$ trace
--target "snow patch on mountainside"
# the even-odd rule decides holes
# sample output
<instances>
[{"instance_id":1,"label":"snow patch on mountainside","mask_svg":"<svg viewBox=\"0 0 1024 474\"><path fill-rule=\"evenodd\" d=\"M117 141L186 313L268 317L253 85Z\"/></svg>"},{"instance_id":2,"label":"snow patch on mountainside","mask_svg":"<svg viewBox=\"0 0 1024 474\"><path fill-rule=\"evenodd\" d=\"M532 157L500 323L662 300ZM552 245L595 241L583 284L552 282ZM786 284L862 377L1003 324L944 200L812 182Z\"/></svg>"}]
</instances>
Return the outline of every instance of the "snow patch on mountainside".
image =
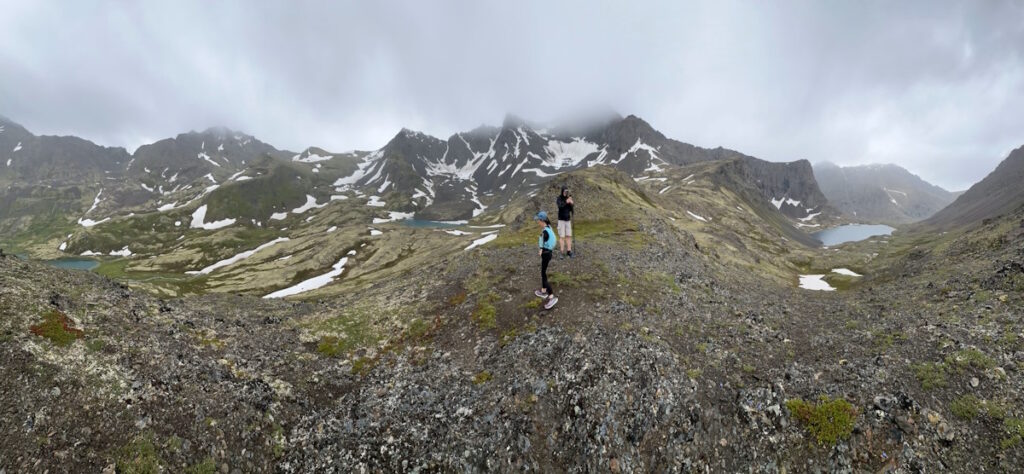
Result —
<instances>
[{"instance_id":1,"label":"snow patch on mountainside","mask_svg":"<svg viewBox=\"0 0 1024 474\"><path fill-rule=\"evenodd\" d=\"M358 182L369 173L372 168L383 156L383 150L378 150L365 156L357 165L357 169L350 176L339 178L333 185L340 188L339 190L344 190Z\"/></svg>"},{"instance_id":2,"label":"snow patch on mountainside","mask_svg":"<svg viewBox=\"0 0 1024 474\"><path fill-rule=\"evenodd\" d=\"M195 210L192 215L192 220L190 224L190 228L201 228L207 230L214 230L229 226L236 222L234 218L229 218L207 223L205 221L205 217L207 210L207 205L205 204Z\"/></svg>"},{"instance_id":3,"label":"snow patch on mountainside","mask_svg":"<svg viewBox=\"0 0 1024 474\"><path fill-rule=\"evenodd\" d=\"M346 262L347 264L348 256L341 258L336 264L332 265L332 270L324 274L305 280L298 284L284 289L273 292L263 297L265 298L280 298L294 295L320 288L329 284L335 280L335 278L343 273ZM349 255L353 255L352 251Z\"/></svg>"},{"instance_id":4,"label":"snow patch on mountainside","mask_svg":"<svg viewBox=\"0 0 1024 474\"><path fill-rule=\"evenodd\" d=\"M407 213L391 211L388 218L373 218L372 223L375 224L387 223L396 221L400 220L411 219L415 213Z\"/></svg>"},{"instance_id":5,"label":"snow patch on mountainside","mask_svg":"<svg viewBox=\"0 0 1024 474\"><path fill-rule=\"evenodd\" d=\"M206 161L218 167L222 166L218 163L212 160L209 155L204 152L197 153L197 157Z\"/></svg>"},{"instance_id":6,"label":"snow patch on mountainside","mask_svg":"<svg viewBox=\"0 0 1024 474\"><path fill-rule=\"evenodd\" d=\"M319 155L315 153L307 151L305 157L302 153L295 155L292 159L293 161L307 163L313 163L330 160L335 156L331 155Z\"/></svg>"},{"instance_id":7,"label":"snow patch on mountainside","mask_svg":"<svg viewBox=\"0 0 1024 474\"><path fill-rule=\"evenodd\" d=\"M696 220L702 221L703 222L707 222L707 219L703 217L693 213L689 211L686 211L689 216Z\"/></svg>"},{"instance_id":8,"label":"snow patch on mountainside","mask_svg":"<svg viewBox=\"0 0 1024 474\"><path fill-rule=\"evenodd\" d=\"M307 194L306 197L307 200L306 203L299 207L292 210L292 212L297 214L301 214L311 209L324 207L329 203L318 204L315 197Z\"/></svg>"},{"instance_id":9,"label":"snow patch on mountainside","mask_svg":"<svg viewBox=\"0 0 1024 474\"><path fill-rule=\"evenodd\" d=\"M464 249L467 251L485 244L496 239L499 235L497 233L493 233L485 236L479 239L474 240L471 244Z\"/></svg>"},{"instance_id":10,"label":"snow patch on mountainside","mask_svg":"<svg viewBox=\"0 0 1024 474\"><path fill-rule=\"evenodd\" d=\"M208 274L217 269L228 266L250 257L260 251L283 242L289 241L289 238L285 237L280 237L270 242L261 245L251 250L245 251L226 259L219 261L200 270L196 271L186 271L185 274Z\"/></svg>"},{"instance_id":11,"label":"snow patch on mountainside","mask_svg":"<svg viewBox=\"0 0 1024 474\"><path fill-rule=\"evenodd\" d=\"M581 162L589 155L600 152L601 147L595 143L587 141L581 138L575 138L573 141L567 142L552 140L544 147L547 152L548 158L544 160L545 165L556 168L569 167L577 166Z\"/></svg>"},{"instance_id":12,"label":"snow patch on mountainside","mask_svg":"<svg viewBox=\"0 0 1024 474\"><path fill-rule=\"evenodd\" d=\"M826 275L819 274L815 275L799 275L799 287L803 289L822 291L834 291L835 289L825 281L822 278Z\"/></svg>"}]
</instances>

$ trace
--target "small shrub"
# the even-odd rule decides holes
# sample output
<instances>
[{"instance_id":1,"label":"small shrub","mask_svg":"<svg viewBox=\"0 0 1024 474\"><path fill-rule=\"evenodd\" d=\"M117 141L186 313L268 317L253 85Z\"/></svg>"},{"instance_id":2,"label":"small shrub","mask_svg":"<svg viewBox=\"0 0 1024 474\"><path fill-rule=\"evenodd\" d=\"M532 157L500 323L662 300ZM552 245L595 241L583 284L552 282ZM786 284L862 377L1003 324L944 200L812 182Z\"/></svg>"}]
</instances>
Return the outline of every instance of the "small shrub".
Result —
<instances>
[{"instance_id":1,"label":"small shrub","mask_svg":"<svg viewBox=\"0 0 1024 474\"><path fill-rule=\"evenodd\" d=\"M451 306L456 307L462 304L466 300L467 296L466 292L462 291L450 297L448 302Z\"/></svg>"},{"instance_id":2,"label":"small shrub","mask_svg":"<svg viewBox=\"0 0 1024 474\"><path fill-rule=\"evenodd\" d=\"M90 351L97 352L102 350L105 345L104 340L96 338L92 338L94 339L90 339L86 342L86 346Z\"/></svg>"},{"instance_id":3,"label":"small shrub","mask_svg":"<svg viewBox=\"0 0 1024 474\"><path fill-rule=\"evenodd\" d=\"M68 317L58 310L54 309L44 314L44 321L37 325L30 327L31 332L35 334L48 339L57 346L66 347L85 335L82 330L72 327L72 322Z\"/></svg>"},{"instance_id":4,"label":"small shrub","mask_svg":"<svg viewBox=\"0 0 1024 474\"><path fill-rule=\"evenodd\" d=\"M982 407L982 403L975 395L966 395L953 400L950 407L951 412L956 416L963 419L970 420L977 417Z\"/></svg>"},{"instance_id":5,"label":"small shrub","mask_svg":"<svg viewBox=\"0 0 1024 474\"><path fill-rule=\"evenodd\" d=\"M427 335L431 328L430 324L424 320L419 318L414 318L409 324L406 333L410 339L417 340L422 338Z\"/></svg>"},{"instance_id":6,"label":"small shrub","mask_svg":"<svg viewBox=\"0 0 1024 474\"><path fill-rule=\"evenodd\" d=\"M964 369L972 367L978 369L989 369L995 367L995 361L979 350L974 348L968 348L960 351L953 355L946 357L945 361L948 366L957 368L961 373Z\"/></svg>"},{"instance_id":7,"label":"small shrub","mask_svg":"<svg viewBox=\"0 0 1024 474\"><path fill-rule=\"evenodd\" d=\"M516 329L512 328L502 333L499 339L500 346L504 346L512 342L518 335Z\"/></svg>"},{"instance_id":8,"label":"small shrub","mask_svg":"<svg viewBox=\"0 0 1024 474\"><path fill-rule=\"evenodd\" d=\"M317 348L317 352L328 357L336 357L341 351L341 346L339 343L339 338L334 336L323 336L319 342Z\"/></svg>"},{"instance_id":9,"label":"small shrub","mask_svg":"<svg viewBox=\"0 0 1024 474\"><path fill-rule=\"evenodd\" d=\"M376 360L370 357L362 357L353 361L351 371L352 374L363 376L367 375L374 366L376 364Z\"/></svg>"},{"instance_id":10,"label":"small shrub","mask_svg":"<svg viewBox=\"0 0 1024 474\"><path fill-rule=\"evenodd\" d=\"M186 474L213 474L217 472L217 467L214 461L211 457L207 457L201 462L196 464L189 467L185 470Z\"/></svg>"},{"instance_id":11,"label":"small shrub","mask_svg":"<svg viewBox=\"0 0 1024 474\"><path fill-rule=\"evenodd\" d=\"M497 299L497 296L492 293L487 297L481 299L471 316L473 320L481 330L493 329L497 326L496 321L496 315L497 311L492 302Z\"/></svg>"},{"instance_id":12,"label":"small shrub","mask_svg":"<svg viewBox=\"0 0 1024 474\"><path fill-rule=\"evenodd\" d=\"M692 368L694 369L688 369L686 372L689 378L691 379L695 379L699 378L702 374L702 370L697 368Z\"/></svg>"},{"instance_id":13,"label":"small shrub","mask_svg":"<svg viewBox=\"0 0 1024 474\"><path fill-rule=\"evenodd\" d=\"M541 298L531 298L528 302L523 305L524 308L531 309L536 309L540 308L543 304L545 300Z\"/></svg>"},{"instance_id":14,"label":"small shrub","mask_svg":"<svg viewBox=\"0 0 1024 474\"><path fill-rule=\"evenodd\" d=\"M1007 449L1019 446L1024 440L1024 419L1014 418L1008 418L1004 420L1004 430L1006 431L1007 437L1001 440L1000 444L1003 449Z\"/></svg>"},{"instance_id":15,"label":"small shrub","mask_svg":"<svg viewBox=\"0 0 1024 474\"><path fill-rule=\"evenodd\" d=\"M928 363L914 364L912 368L923 389L928 390L939 387L944 387L948 386L948 380L945 365L941 363L926 362Z\"/></svg>"},{"instance_id":16,"label":"small shrub","mask_svg":"<svg viewBox=\"0 0 1024 474\"><path fill-rule=\"evenodd\" d=\"M479 385L487 382L493 379L492 375L489 371L485 370L478 373L474 376L472 381L474 385Z\"/></svg>"},{"instance_id":17,"label":"small shrub","mask_svg":"<svg viewBox=\"0 0 1024 474\"><path fill-rule=\"evenodd\" d=\"M116 471L120 473L141 474L159 473L162 462L156 452L156 448L149 436L143 436L135 439L131 442L120 449L117 456L116 467Z\"/></svg>"},{"instance_id":18,"label":"small shrub","mask_svg":"<svg viewBox=\"0 0 1024 474\"><path fill-rule=\"evenodd\" d=\"M848 438L852 432L857 414L857 410L848 402L842 398L832 399L824 395L817 404L807 402L801 399L795 399L787 400L786 405L794 418L806 426L815 437L819 444L833 446L840 440Z\"/></svg>"}]
</instances>

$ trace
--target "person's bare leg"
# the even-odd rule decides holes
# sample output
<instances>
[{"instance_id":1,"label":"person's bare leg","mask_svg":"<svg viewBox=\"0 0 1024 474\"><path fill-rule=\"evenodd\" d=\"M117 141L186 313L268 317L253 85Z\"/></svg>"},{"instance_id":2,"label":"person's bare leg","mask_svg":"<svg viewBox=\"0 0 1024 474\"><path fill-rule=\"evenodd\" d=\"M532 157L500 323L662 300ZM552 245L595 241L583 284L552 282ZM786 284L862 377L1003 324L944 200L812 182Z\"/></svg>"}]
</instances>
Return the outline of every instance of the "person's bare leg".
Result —
<instances>
[{"instance_id":1,"label":"person's bare leg","mask_svg":"<svg viewBox=\"0 0 1024 474\"><path fill-rule=\"evenodd\" d=\"M565 242L565 246L568 248L568 252L572 254L572 238L573 237L569 236L563 238Z\"/></svg>"},{"instance_id":2,"label":"person's bare leg","mask_svg":"<svg viewBox=\"0 0 1024 474\"><path fill-rule=\"evenodd\" d=\"M566 249L566 245L565 238L563 237L558 240L560 240L559 245L560 243L560 252L565 255Z\"/></svg>"}]
</instances>

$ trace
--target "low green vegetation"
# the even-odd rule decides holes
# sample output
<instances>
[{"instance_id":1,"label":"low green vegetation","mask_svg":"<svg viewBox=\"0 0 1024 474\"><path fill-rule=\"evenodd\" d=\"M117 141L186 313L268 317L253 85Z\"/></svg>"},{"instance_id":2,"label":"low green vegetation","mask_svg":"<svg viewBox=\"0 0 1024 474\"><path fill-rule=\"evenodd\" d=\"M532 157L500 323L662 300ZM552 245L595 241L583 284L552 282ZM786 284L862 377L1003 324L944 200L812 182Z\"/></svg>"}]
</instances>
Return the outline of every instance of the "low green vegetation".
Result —
<instances>
[{"instance_id":1,"label":"low green vegetation","mask_svg":"<svg viewBox=\"0 0 1024 474\"><path fill-rule=\"evenodd\" d=\"M978 416L981 411L983 405L982 401L973 395L964 395L966 396L959 397L951 402L950 411L956 416L963 419L970 420Z\"/></svg>"},{"instance_id":2,"label":"low green vegetation","mask_svg":"<svg viewBox=\"0 0 1024 474\"><path fill-rule=\"evenodd\" d=\"M84 335L83 331L72 326L73 322L65 315L56 309L52 309L43 315L44 321L38 324L30 327L31 332L47 339L57 346L64 347L69 346Z\"/></svg>"},{"instance_id":3,"label":"low green vegetation","mask_svg":"<svg viewBox=\"0 0 1024 474\"><path fill-rule=\"evenodd\" d=\"M371 357L361 357L354 360L352 363L351 373L357 375L364 376L368 374L376 364L377 360Z\"/></svg>"},{"instance_id":4,"label":"low green vegetation","mask_svg":"<svg viewBox=\"0 0 1024 474\"><path fill-rule=\"evenodd\" d=\"M818 403L812 403L799 399L791 399L786 401L786 405L794 418L808 428L819 444L832 446L841 440L848 438L852 432L857 414L857 410L846 400L839 398L833 399L823 395Z\"/></svg>"},{"instance_id":5,"label":"low green vegetation","mask_svg":"<svg viewBox=\"0 0 1024 474\"><path fill-rule=\"evenodd\" d=\"M320 339L317 345L317 352L327 357L343 356L356 349L372 346L376 344L381 340L381 336L371 322L372 317L377 308L355 306L346 308L343 314L330 318L307 323L303 325L314 333L320 334Z\"/></svg>"},{"instance_id":6,"label":"low green vegetation","mask_svg":"<svg viewBox=\"0 0 1024 474\"><path fill-rule=\"evenodd\" d=\"M949 367L954 368L959 372L963 372L966 368L974 368L983 370L993 368L996 364L994 360L979 350L974 348L970 348L959 351L951 356L946 357L945 362Z\"/></svg>"},{"instance_id":7,"label":"low green vegetation","mask_svg":"<svg viewBox=\"0 0 1024 474\"><path fill-rule=\"evenodd\" d=\"M207 457L202 461L198 463L188 467L185 471L186 474L213 474L217 471L217 467L214 461L211 457Z\"/></svg>"},{"instance_id":8,"label":"low green vegetation","mask_svg":"<svg viewBox=\"0 0 1024 474\"><path fill-rule=\"evenodd\" d=\"M1020 418L1008 418L1004 420L1004 429L1007 436L1001 440L1000 446L1004 449L1015 448L1021 445L1024 440L1024 419Z\"/></svg>"},{"instance_id":9,"label":"low green vegetation","mask_svg":"<svg viewBox=\"0 0 1024 474\"><path fill-rule=\"evenodd\" d=\"M483 384L493 379L491 372L485 370L478 373L474 376L472 381L474 385L478 385Z\"/></svg>"},{"instance_id":10,"label":"low green vegetation","mask_svg":"<svg viewBox=\"0 0 1024 474\"><path fill-rule=\"evenodd\" d=\"M86 341L86 346L90 351L95 352L102 350L105 345L105 341L103 339L95 338L91 338Z\"/></svg>"},{"instance_id":11,"label":"low green vegetation","mask_svg":"<svg viewBox=\"0 0 1024 474\"><path fill-rule=\"evenodd\" d=\"M948 378L945 365L941 363L927 362L918 364L911 365L916 377L921 384L923 389L928 390L935 388L948 386Z\"/></svg>"},{"instance_id":12,"label":"low green vegetation","mask_svg":"<svg viewBox=\"0 0 1024 474\"><path fill-rule=\"evenodd\" d=\"M498 300L498 296L494 293L490 293L486 296L480 299L471 316L472 320L475 322L479 329L484 330L493 329L497 327L496 320L497 311L493 302Z\"/></svg>"},{"instance_id":13,"label":"low green vegetation","mask_svg":"<svg viewBox=\"0 0 1024 474\"><path fill-rule=\"evenodd\" d=\"M161 472L162 461L156 451L156 447L153 442L151 435L144 435L136 438L129 443L118 450L116 457L116 470L119 473L134 474L153 474Z\"/></svg>"},{"instance_id":14,"label":"low green vegetation","mask_svg":"<svg viewBox=\"0 0 1024 474\"><path fill-rule=\"evenodd\" d=\"M456 307L462 304L466 300L467 296L466 292L463 291L456 294L449 298L448 302L451 306Z\"/></svg>"},{"instance_id":15,"label":"low green vegetation","mask_svg":"<svg viewBox=\"0 0 1024 474\"><path fill-rule=\"evenodd\" d=\"M1003 402L996 400L989 400L981 399L973 395L968 394L957 398L952 401L950 405L950 411L956 416L966 420L970 420L980 416L984 416L994 420L1004 420L1011 409Z\"/></svg>"}]
</instances>

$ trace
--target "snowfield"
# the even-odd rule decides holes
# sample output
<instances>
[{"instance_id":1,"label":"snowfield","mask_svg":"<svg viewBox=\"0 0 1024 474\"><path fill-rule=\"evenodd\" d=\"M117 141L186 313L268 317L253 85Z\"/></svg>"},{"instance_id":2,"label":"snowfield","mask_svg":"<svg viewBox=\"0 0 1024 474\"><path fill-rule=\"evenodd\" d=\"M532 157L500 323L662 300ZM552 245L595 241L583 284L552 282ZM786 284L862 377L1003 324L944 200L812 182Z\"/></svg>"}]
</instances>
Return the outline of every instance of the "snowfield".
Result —
<instances>
[{"instance_id":1,"label":"snowfield","mask_svg":"<svg viewBox=\"0 0 1024 474\"><path fill-rule=\"evenodd\" d=\"M380 218L373 218L372 223L375 224L379 224L392 222L400 220L411 219L415 213L406 213L390 211L388 219Z\"/></svg>"},{"instance_id":2,"label":"snowfield","mask_svg":"<svg viewBox=\"0 0 1024 474\"><path fill-rule=\"evenodd\" d=\"M548 156L544 161L547 166L556 168L569 167L575 167L588 156L599 152L600 148L597 144L587 141L581 138L576 138L572 142L565 142L552 140L545 146ZM529 171L525 169L522 171Z\"/></svg>"},{"instance_id":3,"label":"snowfield","mask_svg":"<svg viewBox=\"0 0 1024 474\"><path fill-rule=\"evenodd\" d=\"M333 265L330 272L308 279L296 285L268 294L263 298L280 298L294 295L320 288L334 281L335 277L341 275L344 270L344 266L347 262L348 256L340 259L337 263Z\"/></svg>"},{"instance_id":4,"label":"snowfield","mask_svg":"<svg viewBox=\"0 0 1024 474\"><path fill-rule=\"evenodd\" d=\"M492 233L494 234L487 235L479 239L474 240L471 244L464 249L467 251L480 246L494 240L498 237L498 233Z\"/></svg>"},{"instance_id":5,"label":"snowfield","mask_svg":"<svg viewBox=\"0 0 1024 474\"><path fill-rule=\"evenodd\" d=\"M856 273L851 270L844 268L835 268L837 269L832 269L831 271L838 274L839 274L848 276L859 277L863 275L859 274Z\"/></svg>"},{"instance_id":6,"label":"snowfield","mask_svg":"<svg viewBox=\"0 0 1024 474\"><path fill-rule=\"evenodd\" d=\"M325 207L328 203L318 204L314 196L306 194L306 199L307 199L306 203L299 207L292 210L292 212L297 214L301 214L311 209L317 208L321 208Z\"/></svg>"},{"instance_id":7,"label":"snowfield","mask_svg":"<svg viewBox=\"0 0 1024 474\"><path fill-rule=\"evenodd\" d=\"M799 287L803 289L819 291L833 291L836 289L832 287L822 278L826 275L819 274L817 275L799 275Z\"/></svg>"},{"instance_id":8,"label":"snowfield","mask_svg":"<svg viewBox=\"0 0 1024 474\"><path fill-rule=\"evenodd\" d=\"M222 260L197 271L186 271L185 274L208 274L219 268L228 266L250 257L256 253L279 243L289 241L288 237L280 237L270 242L260 245L254 249L242 252L227 259Z\"/></svg>"},{"instance_id":9,"label":"snowfield","mask_svg":"<svg viewBox=\"0 0 1024 474\"><path fill-rule=\"evenodd\" d=\"M80 225L84 227L91 227L105 222L111 219L108 217L97 221L90 219L80 219L76 222Z\"/></svg>"},{"instance_id":10,"label":"snowfield","mask_svg":"<svg viewBox=\"0 0 1024 474\"><path fill-rule=\"evenodd\" d=\"M331 155L319 155L315 153L310 152L307 150L305 158L302 153L298 154L293 157L292 160L297 162L310 163L314 163L322 161L330 160L335 156Z\"/></svg>"},{"instance_id":11,"label":"snowfield","mask_svg":"<svg viewBox=\"0 0 1024 474\"><path fill-rule=\"evenodd\" d=\"M201 228L207 230L214 230L229 226L235 223L236 219L230 218L224 219L208 223L204 222L207 209L207 205L204 204L194 211L190 225L191 228Z\"/></svg>"},{"instance_id":12,"label":"snowfield","mask_svg":"<svg viewBox=\"0 0 1024 474\"><path fill-rule=\"evenodd\" d=\"M692 218L703 222L709 221L705 218L689 211L686 211L688 215Z\"/></svg>"}]
</instances>

